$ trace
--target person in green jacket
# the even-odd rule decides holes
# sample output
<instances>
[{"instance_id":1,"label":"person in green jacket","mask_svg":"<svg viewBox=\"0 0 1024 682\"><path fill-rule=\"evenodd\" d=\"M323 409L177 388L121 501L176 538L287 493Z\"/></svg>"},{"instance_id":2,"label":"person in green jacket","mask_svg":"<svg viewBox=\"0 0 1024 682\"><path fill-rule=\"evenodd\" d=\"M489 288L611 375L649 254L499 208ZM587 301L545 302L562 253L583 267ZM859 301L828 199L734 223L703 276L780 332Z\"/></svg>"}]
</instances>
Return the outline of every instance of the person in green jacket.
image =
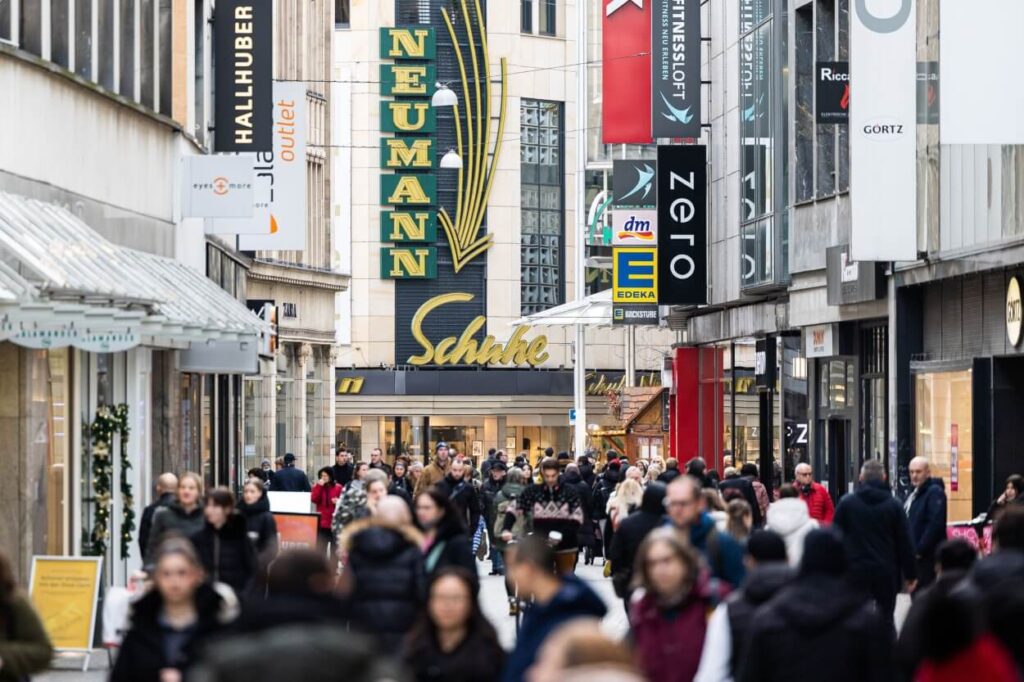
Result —
<instances>
[{"instance_id":1,"label":"person in green jacket","mask_svg":"<svg viewBox=\"0 0 1024 682\"><path fill-rule=\"evenodd\" d=\"M18 682L32 674L46 669L51 661L53 648L41 621L26 595L17 589L11 565L6 556L0 553L0 682Z\"/></svg>"}]
</instances>

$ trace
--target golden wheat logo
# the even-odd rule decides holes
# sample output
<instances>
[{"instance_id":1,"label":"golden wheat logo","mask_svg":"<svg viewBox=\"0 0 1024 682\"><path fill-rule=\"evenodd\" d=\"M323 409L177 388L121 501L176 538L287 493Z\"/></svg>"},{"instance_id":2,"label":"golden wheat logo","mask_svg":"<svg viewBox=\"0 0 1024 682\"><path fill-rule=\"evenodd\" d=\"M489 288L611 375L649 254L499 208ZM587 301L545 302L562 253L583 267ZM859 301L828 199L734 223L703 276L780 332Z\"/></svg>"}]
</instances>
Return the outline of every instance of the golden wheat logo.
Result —
<instances>
[{"instance_id":1,"label":"golden wheat logo","mask_svg":"<svg viewBox=\"0 0 1024 682\"><path fill-rule=\"evenodd\" d=\"M507 58L500 58L500 108L497 131L492 150L491 135L491 82L487 34L483 23L480 0L473 0L476 14L476 30L470 19L466 0L460 0L462 20L465 24L468 38L473 87L471 91L465 58L456 34L452 18L446 8L442 8L442 15L451 38L459 66L465 104L465 140L459 105L455 104L454 115L456 130L457 152L464 163L458 171L458 190L455 221L441 208L439 219L447 237L452 254L455 273L486 250L493 244L493 235L481 230L502 145L507 109ZM482 66L478 58L476 37L478 33L482 52ZM481 68L483 85L481 89Z\"/></svg>"}]
</instances>

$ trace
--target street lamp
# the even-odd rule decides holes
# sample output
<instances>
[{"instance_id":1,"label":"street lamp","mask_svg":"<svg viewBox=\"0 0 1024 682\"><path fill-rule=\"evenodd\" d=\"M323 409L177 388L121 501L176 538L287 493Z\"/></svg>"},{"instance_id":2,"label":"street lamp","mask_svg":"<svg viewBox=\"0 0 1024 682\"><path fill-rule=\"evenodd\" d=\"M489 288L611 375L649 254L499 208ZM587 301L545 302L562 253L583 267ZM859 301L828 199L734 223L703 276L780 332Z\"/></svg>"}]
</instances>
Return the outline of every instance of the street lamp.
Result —
<instances>
[{"instance_id":1,"label":"street lamp","mask_svg":"<svg viewBox=\"0 0 1024 682\"><path fill-rule=\"evenodd\" d=\"M451 148L442 158L439 165L440 169L459 169L463 168L463 163L461 157Z\"/></svg>"},{"instance_id":2,"label":"street lamp","mask_svg":"<svg viewBox=\"0 0 1024 682\"><path fill-rule=\"evenodd\" d=\"M432 97L431 102L432 106L437 107L453 107L458 105L458 98L455 92L442 83L435 83L436 90Z\"/></svg>"}]
</instances>

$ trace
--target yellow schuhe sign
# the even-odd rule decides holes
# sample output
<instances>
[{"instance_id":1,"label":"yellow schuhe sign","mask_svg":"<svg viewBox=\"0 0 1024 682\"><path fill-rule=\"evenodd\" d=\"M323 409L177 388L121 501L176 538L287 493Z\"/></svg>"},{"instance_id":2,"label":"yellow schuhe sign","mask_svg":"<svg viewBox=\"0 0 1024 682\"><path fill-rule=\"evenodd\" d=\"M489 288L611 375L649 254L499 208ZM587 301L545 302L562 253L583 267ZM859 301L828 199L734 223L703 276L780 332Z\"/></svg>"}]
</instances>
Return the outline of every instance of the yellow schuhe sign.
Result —
<instances>
[{"instance_id":1,"label":"yellow schuhe sign","mask_svg":"<svg viewBox=\"0 0 1024 682\"><path fill-rule=\"evenodd\" d=\"M465 329L459 337L448 337L434 344L427 338L422 329L423 322L430 313L449 303L468 302L474 299L474 294L455 292L437 296L426 301L415 314L411 323L413 337L423 349L423 353L409 358L408 363L415 366L472 365L517 365L526 364L534 368L542 364L550 357L546 350L548 341L546 336L538 336L529 341L524 338L530 327L518 326L508 341L503 344L497 341L493 335L486 335L481 343L474 338L483 328L486 323L485 316L477 316Z\"/></svg>"}]
</instances>

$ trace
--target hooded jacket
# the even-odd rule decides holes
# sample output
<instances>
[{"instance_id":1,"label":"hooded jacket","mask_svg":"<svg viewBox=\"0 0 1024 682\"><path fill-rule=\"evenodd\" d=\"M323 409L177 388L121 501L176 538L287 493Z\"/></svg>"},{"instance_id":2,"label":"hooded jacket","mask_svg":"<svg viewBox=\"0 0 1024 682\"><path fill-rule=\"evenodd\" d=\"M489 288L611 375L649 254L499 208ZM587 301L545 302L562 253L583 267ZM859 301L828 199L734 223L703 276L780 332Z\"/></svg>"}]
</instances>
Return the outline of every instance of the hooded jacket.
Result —
<instances>
[{"instance_id":1,"label":"hooded jacket","mask_svg":"<svg viewBox=\"0 0 1024 682\"><path fill-rule=\"evenodd\" d=\"M240 596L245 592L256 572L257 562L254 546L249 537L245 519L238 514L230 514L222 527L218 529L209 523L191 537L199 557L211 580L227 584Z\"/></svg>"},{"instance_id":2,"label":"hooded jacket","mask_svg":"<svg viewBox=\"0 0 1024 682\"><path fill-rule=\"evenodd\" d=\"M353 627L363 628L377 637L383 651L393 652L400 649L402 640L414 625L425 600L426 590L426 577L420 547L423 541L422 535L412 526L391 524L374 516L348 524L338 543L348 555L345 571L350 571L353 582L353 590L349 599L349 611Z\"/></svg>"},{"instance_id":3,"label":"hooded jacket","mask_svg":"<svg viewBox=\"0 0 1024 682\"><path fill-rule=\"evenodd\" d=\"M243 499L239 500L237 507L239 514L245 519L249 538L253 542L258 556L271 559L277 555L278 545L278 537L276 523L270 510L269 498L264 494L254 504L250 505Z\"/></svg>"},{"instance_id":4,"label":"hooded jacket","mask_svg":"<svg viewBox=\"0 0 1024 682\"><path fill-rule=\"evenodd\" d=\"M326 485L319 483L313 487L311 494L311 501L320 515L319 528L326 530L332 528L332 520L338 501L342 494L342 486L337 483L333 483Z\"/></svg>"},{"instance_id":5,"label":"hooded jacket","mask_svg":"<svg viewBox=\"0 0 1024 682\"><path fill-rule=\"evenodd\" d=\"M154 562L157 548L165 537L175 536L188 538L203 528L205 521L202 505L197 503L196 507L190 512L186 512L178 502L173 502L165 507L157 510L154 515L147 548L145 564L149 567Z\"/></svg>"},{"instance_id":6,"label":"hooded jacket","mask_svg":"<svg viewBox=\"0 0 1024 682\"><path fill-rule=\"evenodd\" d=\"M841 577L816 573L801 575L758 610L750 624L745 653L741 660L738 679L744 682L789 682L827 679L831 682L880 682L890 680L889 664L891 645L888 634L867 595L849 587Z\"/></svg>"},{"instance_id":7,"label":"hooded jacket","mask_svg":"<svg viewBox=\"0 0 1024 682\"><path fill-rule=\"evenodd\" d=\"M649 533L663 523L666 487L659 483L651 483L644 491L640 509L622 520L612 539L609 553L613 574L613 583L617 596L624 598L630 593L629 586L632 578L636 555L640 545Z\"/></svg>"},{"instance_id":8,"label":"hooded jacket","mask_svg":"<svg viewBox=\"0 0 1024 682\"><path fill-rule=\"evenodd\" d=\"M476 489L467 472L462 479L457 480L449 473L437 484L437 488L443 490L446 496L450 499L457 509L471 536L476 532L481 516L481 504Z\"/></svg>"},{"instance_id":9,"label":"hooded jacket","mask_svg":"<svg viewBox=\"0 0 1024 682\"><path fill-rule=\"evenodd\" d=\"M236 616L237 604L219 593L211 585L203 583L197 590L194 596L198 620L186 635L186 640L177 660L168 660L164 644L169 630L159 621L163 603L162 597L157 590L152 590L133 605L130 627L120 648L115 665L110 675L110 682L159 682L161 669L171 668L183 671L197 659L198 649L210 637L225 627Z\"/></svg>"},{"instance_id":10,"label":"hooded jacket","mask_svg":"<svg viewBox=\"0 0 1024 682\"><path fill-rule=\"evenodd\" d=\"M939 478L929 478L916 489L907 514L910 531L916 554L924 561L934 562L935 551L940 543L946 539L946 516L947 500L943 480Z\"/></svg>"},{"instance_id":11,"label":"hooded jacket","mask_svg":"<svg viewBox=\"0 0 1024 682\"><path fill-rule=\"evenodd\" d=\"M803 553L804 540L810 531L819 527L818 522L810 518L807 505L798 498L782 498L769 507L767 517L767 528L781 535L786 545L788 562L790 566L797 567L800 563Z\"/></svg>"},{"instance_id":12,"label":"hooded jacket","mask_svg":"<svg viewBox=\"0 0 1024 682\"><path fill-rule=\"evenodd\" d=\"M903 506L893 496L884 482L870 481L861 485L857 491L844 497L836 509L833 523L843 534L843 541L847 551L852 577L864 586L885 586L894 595L899 591L902 581L917 578L913 546Z\"/></svg>"},{"instance_id":13,"label":"hooded jacket","mask_svg":"<svg viewBox=\"0 0 1024 682\"><path fill-rule=\"evenodd\" d=\"M553 631L563 624L580 617L603 618L607 611L604 602L594 591L581 580L573 575L569 575L562 578L562 586L547 604L535 604L525 611L515 648L508 658L502 678L503 682L520 682L525 679L526 672L534 662L541 646Z\"/></svg>"}]
</instances>

